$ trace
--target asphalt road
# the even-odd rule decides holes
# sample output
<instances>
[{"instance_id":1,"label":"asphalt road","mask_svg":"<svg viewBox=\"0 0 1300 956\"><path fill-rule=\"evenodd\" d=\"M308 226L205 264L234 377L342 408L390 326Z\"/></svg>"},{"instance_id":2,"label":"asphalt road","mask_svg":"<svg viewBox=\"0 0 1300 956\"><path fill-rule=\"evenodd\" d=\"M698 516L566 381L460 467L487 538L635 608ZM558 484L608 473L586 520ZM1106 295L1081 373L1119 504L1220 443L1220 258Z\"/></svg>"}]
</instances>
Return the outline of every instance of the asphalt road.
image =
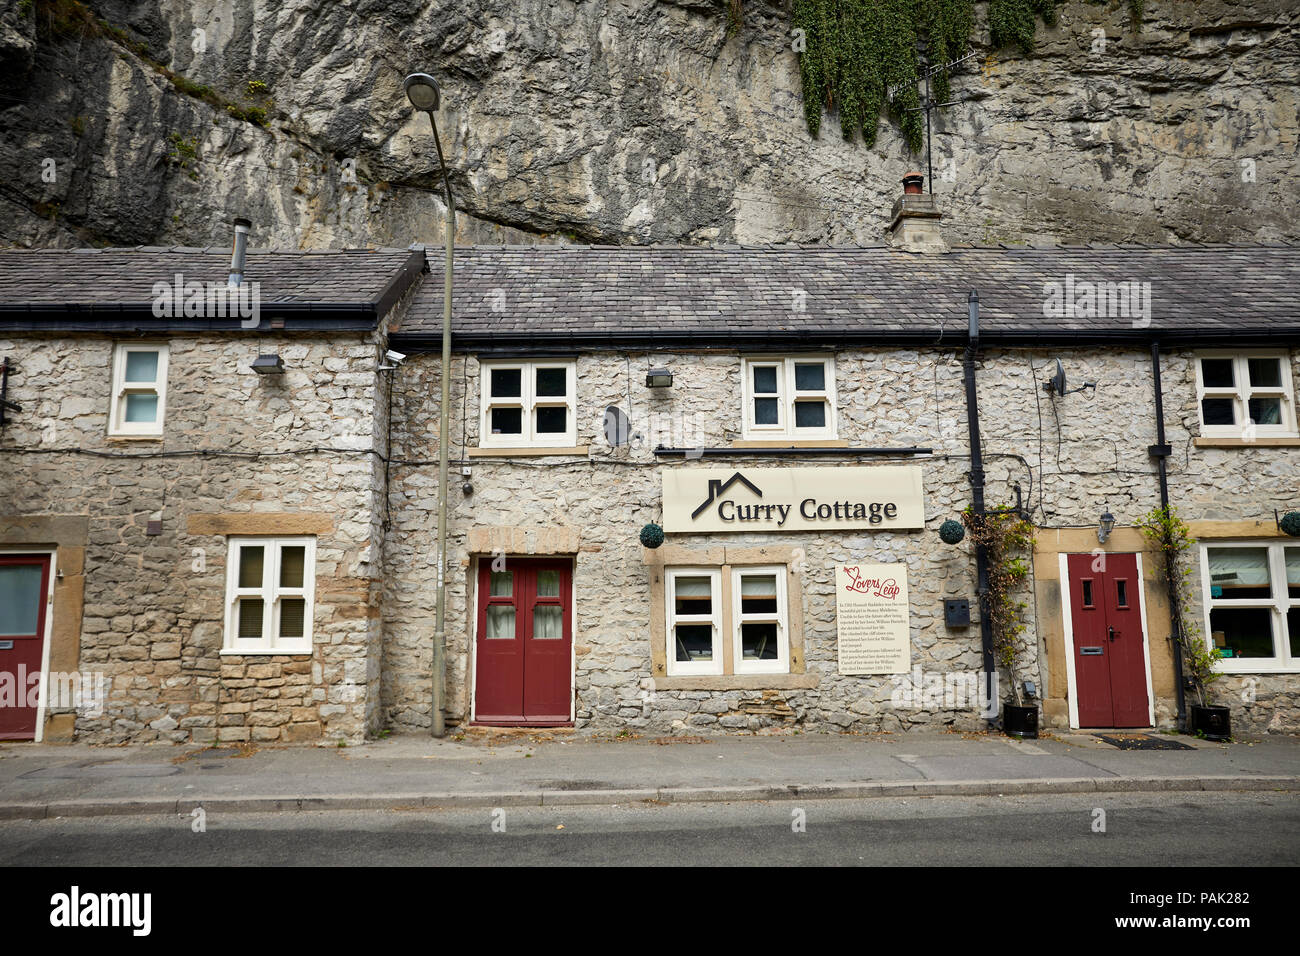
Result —
<instances>
[{"instance_id":1,"label":"asphalt road","mask_svg":"<svg viewBox=\"0 0 1300 956\"><path fill-rule=\"evenodd\" d=\"M194 832L194 820L177 816L108 817L0 822L0 866L195 865L203 866L386 865L847 865L1294 866L1300 859L1300 799L1290 793L1212 793L1051 795L966 798L956 797L625 806L207 815L204 832ZM1095 832L1099 809L1105 811L1105 832Z\"/></svg>"}]
</instances>

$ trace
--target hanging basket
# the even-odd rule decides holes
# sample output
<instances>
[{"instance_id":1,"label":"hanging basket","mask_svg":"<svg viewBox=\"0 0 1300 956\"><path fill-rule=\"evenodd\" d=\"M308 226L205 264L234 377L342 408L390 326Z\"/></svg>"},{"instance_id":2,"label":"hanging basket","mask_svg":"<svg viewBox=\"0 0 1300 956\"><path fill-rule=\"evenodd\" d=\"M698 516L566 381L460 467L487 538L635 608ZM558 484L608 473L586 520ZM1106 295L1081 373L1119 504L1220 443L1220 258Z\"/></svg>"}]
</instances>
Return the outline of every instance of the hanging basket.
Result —
<instances>
[{"instance_id":1,"label":"hanging basket","mask_svg":"<svg viewBox=\"0 0 1300 956\"><path fill-rule=\"evenodd\" d=\"M1296 511L1289 511L1280 518L1279 525L1280 529L1286 534L1293 537L1300 537L1300 512Z\"/></svg>"},{"instance_id":2,"label":"hanging basket","mask_svg":"<svg viewBox=\"0 0 1300 956\"><path fill-rule=\"evenodd\" d=\"M965 536L965 529L961 523L952 519L948 519L941 524L938 530L939 536L943 542L950 545L954 545L960 542Z\"/></svg>"},{"instance_id":3,"label":"hanging basket","mask_svg":"<svg viewBox=\"0 0 1300 956\"><path fill-rule=\"evenodd\" d=\"M664 543L665 537L662 527L654 523L649 523L642 528L640 532L640 541L642 545L648 549L657 549Z\"/></svg>"}]
</instances>

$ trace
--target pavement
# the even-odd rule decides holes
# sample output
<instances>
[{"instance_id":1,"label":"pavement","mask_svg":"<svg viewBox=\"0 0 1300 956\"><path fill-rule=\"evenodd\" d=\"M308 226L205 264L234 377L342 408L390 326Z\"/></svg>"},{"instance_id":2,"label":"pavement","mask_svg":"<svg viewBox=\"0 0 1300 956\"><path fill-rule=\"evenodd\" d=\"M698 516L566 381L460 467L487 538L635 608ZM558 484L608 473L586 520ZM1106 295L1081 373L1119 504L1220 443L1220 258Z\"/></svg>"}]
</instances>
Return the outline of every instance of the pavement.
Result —
<instances>
[{"instance_id":1,"label":"pavement","mask_svg":"<svg viewBox=\"0 0 1300 956\"><path fill-rule=\"evenodd\" d=\"M196 806L211 811L259 813L289 811L653 804L919 796L998 796L1102 792L1203 791L1300 791L1300 737L1273 735L1221 743L1151 733L1151 740L1184 744L1178 750L1122 750L1088 733L1052 733L1032 742L983 733L934 733L718 737L610 738L551 732L471 732L437 740L421 735L394 737L351 747L143 745L127 746L0 744L0 821L159 813L189 814Z\"/></svg>"}]
</instances>

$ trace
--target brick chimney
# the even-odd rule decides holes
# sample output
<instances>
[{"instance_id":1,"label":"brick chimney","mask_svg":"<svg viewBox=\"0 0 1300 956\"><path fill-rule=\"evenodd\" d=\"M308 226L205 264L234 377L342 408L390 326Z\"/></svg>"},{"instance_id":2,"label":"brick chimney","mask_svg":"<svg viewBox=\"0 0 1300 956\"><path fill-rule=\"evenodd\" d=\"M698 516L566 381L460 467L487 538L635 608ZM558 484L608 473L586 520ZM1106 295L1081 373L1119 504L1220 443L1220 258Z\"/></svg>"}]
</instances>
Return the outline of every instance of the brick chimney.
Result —
<instances>
[{"instance_id":1,"label":"brick chimney","mask_svg":"<svg viewBox=\"0 0 1300 956\"><path fill-rule=\"evenodd\" d=\"M933 253L948 251L940 230L941 214L936 207L933 196L923 192L924 177L919 173L909 173L903 177L904 194L893 205L890 235L892 245L910 252Z\"/></svg>"}]
</instances>

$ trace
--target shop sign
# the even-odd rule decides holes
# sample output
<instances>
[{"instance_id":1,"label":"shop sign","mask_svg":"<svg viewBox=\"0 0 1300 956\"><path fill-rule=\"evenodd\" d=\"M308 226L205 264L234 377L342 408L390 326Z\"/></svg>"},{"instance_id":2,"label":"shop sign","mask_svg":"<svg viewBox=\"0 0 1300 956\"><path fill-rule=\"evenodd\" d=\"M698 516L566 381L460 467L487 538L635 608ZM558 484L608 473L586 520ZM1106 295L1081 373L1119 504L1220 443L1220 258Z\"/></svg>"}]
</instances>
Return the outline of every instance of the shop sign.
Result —
<instances>
[{"instance_id":1,"label":"shop sign","mask_svg":"<svg viewBox=\"0 0 1300 956\"><path fill-rule=\"evenodd\" d=\"M924 520L922 470L919 466L845 466L816 468L720 469L686 467L662 469L663 527L669 533L697 532L820 531L847 530L887 531L923 528Z\"/></svg>"}]
</instances>

